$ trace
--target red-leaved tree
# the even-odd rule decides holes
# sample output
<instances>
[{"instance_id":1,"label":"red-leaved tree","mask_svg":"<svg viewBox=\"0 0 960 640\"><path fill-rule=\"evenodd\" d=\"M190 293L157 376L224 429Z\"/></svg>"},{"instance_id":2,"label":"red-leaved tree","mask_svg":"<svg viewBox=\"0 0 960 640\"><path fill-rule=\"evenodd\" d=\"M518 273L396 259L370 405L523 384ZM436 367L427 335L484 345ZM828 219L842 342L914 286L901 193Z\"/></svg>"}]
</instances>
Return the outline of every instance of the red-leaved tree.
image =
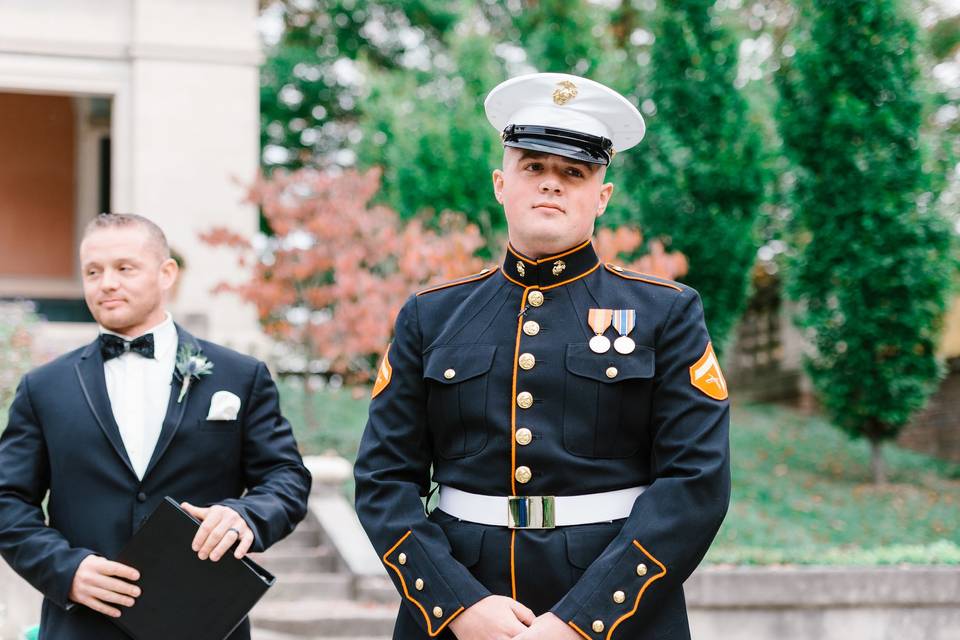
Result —
<instances>
[{"instance_id":1,"label":"red-leaved tree","mask_svg":"<svg viewBox=\"0 0 960 640\"><path fill-rule=\"evenodd\" d=\"M675 280L685 275L688 270L688 261L681 252L666 252L663 243L655 238L648 243L646 254L637 259L622 265L628 269L668 279ZM621 226L614 229L602 228L597 231L594 242L597 253L603 262L617 262L620 255L633 255L644 242L640 230L634 227Z\"/></svg>"},{"instance_id":2,"label":"red-leaved tree","mask_svg":"<svg viewBox=\"0 0 960 640\"><path fill-rule=\"evenodd\" d=\"M371 203L380 186L380 173L375 169L362 174L351 170L337 175L306 169L290 173L275 172L271 177L258 179L249 189L248 200L260 207L274 233L263 250L256 251L250 239L223 228L215 228L200 237L210 245L232 247L238 252L238 265L253 272L249 280L240 284L219 284L215 291L230 291L255 304L264 331L276 340L294 348L310 362L319 362L324 371L341 375L347 383L368 382L391 335L393 320L406 298L415 290L480 270L482 263L474 254L484 243L478 228L457 214L444 213L436 230L415 219L403 224L394 210Z\"/></svg>"}]
</instances>

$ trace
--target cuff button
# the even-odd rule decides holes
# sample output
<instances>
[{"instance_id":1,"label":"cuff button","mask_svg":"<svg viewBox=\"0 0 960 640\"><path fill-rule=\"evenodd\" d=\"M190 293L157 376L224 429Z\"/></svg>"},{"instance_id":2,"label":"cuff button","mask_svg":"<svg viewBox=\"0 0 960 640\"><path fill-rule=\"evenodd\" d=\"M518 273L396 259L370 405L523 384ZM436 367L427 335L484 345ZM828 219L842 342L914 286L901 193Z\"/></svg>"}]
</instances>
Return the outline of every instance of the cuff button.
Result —
<instances>
[{"instance_id":1,"label":"cuff button","mask_svg":"<svg viewBox=\"0 0 960 640\"><path fill-rule=\"evenodd\" d=\"M594 632L599 633L603 632L605 627L602 621L598 620L593 621L591 628Z\"/></svg>"},{"instance_id":2,"label":"cuff button","mask_svg":"<svg viewBox=\"0 0 960 640\"><path fill-rule=\"evenodd\" d=\"M443 611L441 607L437 606L435 607L434 607L432 612L435 618L442 618L443 614Z\"/></svg>"},{"instance_id":3,"label":"cuff button","mask_svg":"<svg viewBox=\"0 0 960 640\"><path fill-rule=\"evenodd\" d=\"M400 553L398 557L398 561L400 565L406 565L407 561L407 557L405 553Z\"/></svg>"},{"instance_id":4,"label":"cuff button","mask_svg":"<svg viewBox=\"0 0 960 640\"><path fill-rule=\"evenodd\" d=\"M624 603L626 598L625 594L622 590L618 590L613 593L613 601L618 604Z\"/></svg>"},{"instance_id":5,"label":"cuff button","mask_svg":"<svg viewBox=\"0 0 960 640\"><path fill-rule=\"evenodd\" d=\"M646 575L648 571L647 566L642 563L638 565L636 569L637 575L642 577Z\"/></svg>"},{"instance_id":6,"label":"cuff button","mask_svg":"<svg viewBox=\"0 0 960 640\"><path fill-rule=\"evenodd\" d=\"M424 587L424 582L421 578L417 578L415 582L415 587L418 591L422 591Z\"/></svg>"}]
</instances>

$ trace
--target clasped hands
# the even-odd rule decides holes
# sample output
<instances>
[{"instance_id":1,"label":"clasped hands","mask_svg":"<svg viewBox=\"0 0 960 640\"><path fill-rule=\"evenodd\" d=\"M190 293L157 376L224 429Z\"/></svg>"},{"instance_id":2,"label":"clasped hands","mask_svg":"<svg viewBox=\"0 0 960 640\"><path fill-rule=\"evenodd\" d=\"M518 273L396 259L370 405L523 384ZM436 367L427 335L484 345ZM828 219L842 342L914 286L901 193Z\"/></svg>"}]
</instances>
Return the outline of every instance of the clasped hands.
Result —
<instances>
[{"instance_id":1,"label":"clasped hands","mask_svg":"<svg viewBox=\"0 0 960 640\"><path fill-rule=\"evenodd\" d=\"M74 576L68 597L71 601L88 607L110 617L120 617L121 612L116 606L131 607L141 594L140 588L133 583L140 579L139 572L132 567L91 554L81 562ZM185 502L180 507L202 522L192 542L192 548L201 560L219 561L234 544L238 543L233 555L239 559L247 553L255 539L252 530L237 512L226 506L197 507Z\"/></svg>"},{"instance_id":2,"label":"clasped hands","mask_svg":"<svg viewBox=\"0 0 960 640\"><path fill-rule=\"evenodd\" d=\"M538 617L526 606L508 597L492 595L479 601L465 610L450 623L450 629L459 640L579 640L580 636L570 627L553 614L547 612Z\"/></svg>"}]
</instances>

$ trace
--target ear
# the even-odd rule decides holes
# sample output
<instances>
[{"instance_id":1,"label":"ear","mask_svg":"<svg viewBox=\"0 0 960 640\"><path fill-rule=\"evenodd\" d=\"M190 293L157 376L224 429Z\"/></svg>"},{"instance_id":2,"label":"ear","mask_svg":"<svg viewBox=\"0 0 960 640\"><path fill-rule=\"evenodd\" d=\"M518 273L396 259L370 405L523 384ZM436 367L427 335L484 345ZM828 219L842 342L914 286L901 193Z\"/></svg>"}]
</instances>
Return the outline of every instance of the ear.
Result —
<instances>
[{"instance_id":1,"label":"ear","mask_svg":"<svg viewBox=\"0 0 960 640\"><path fill-rule=\"evenodd\" d=\"M597 217L601 216L604 212L612 196L614 189L614 183L605 183L601 188L599 197L597 213Z\"/></svg>"},{"instance_id":2,"label":"ear","mask_svg":"<svg viewBox=\"0 0 960 640\"><path fill-rule=\"evenodd\" d=\"M503 170L497 169L492 172L492 178L494 194L497 201L502 204L503 202L503 198L502 194L504 183L504 175Z\"/></svg>"},{"instance_id":3,"label":"ear","mask_svg":"<svg viewBox=\"0 0 960 640\"><path fill-rule=\"evenodd\" d=\"M159 271L161 288L166 291L173 287L179 275L179 268L175 260L168 258L161 263Z\"/></svg>"}]
</instances>

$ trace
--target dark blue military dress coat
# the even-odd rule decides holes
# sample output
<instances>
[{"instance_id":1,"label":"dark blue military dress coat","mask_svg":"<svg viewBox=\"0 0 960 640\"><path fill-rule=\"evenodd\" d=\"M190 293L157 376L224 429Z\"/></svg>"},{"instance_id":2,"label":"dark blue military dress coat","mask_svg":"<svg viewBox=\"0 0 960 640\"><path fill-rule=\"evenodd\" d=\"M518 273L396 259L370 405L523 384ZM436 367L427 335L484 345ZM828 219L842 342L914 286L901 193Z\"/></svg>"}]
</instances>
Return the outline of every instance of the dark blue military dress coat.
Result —
<instances>
[{"instance_id":1,"label":"dark blue military dress coat","mask_svg":"<svg viewBox=\"0 0 960 640\"><path fill-rule=\"evenodd\" d=\"M708 337L698 293L686 286L601 263L589 241L565 253L534 261L509 248L503 266L411 296L398 315L394 338L381 365L355 469L357 513L403 598L394 639L454 638L446 626L465 609L489 594L511 596L539 614L550 610L586 638L628 640L690 638L682 585L706 552L726 512L730 495L727 392ZM425 516L423 500L432 481L464 491L495 496L560 496L588 494L648 485L625 520L537 530L489 526L459 520L437 509ZM627 354L591 351L590 308L636 311L635 350ZM605 334L611 341L618 335L610 328Z\"/></svg>"}]
</instances>

